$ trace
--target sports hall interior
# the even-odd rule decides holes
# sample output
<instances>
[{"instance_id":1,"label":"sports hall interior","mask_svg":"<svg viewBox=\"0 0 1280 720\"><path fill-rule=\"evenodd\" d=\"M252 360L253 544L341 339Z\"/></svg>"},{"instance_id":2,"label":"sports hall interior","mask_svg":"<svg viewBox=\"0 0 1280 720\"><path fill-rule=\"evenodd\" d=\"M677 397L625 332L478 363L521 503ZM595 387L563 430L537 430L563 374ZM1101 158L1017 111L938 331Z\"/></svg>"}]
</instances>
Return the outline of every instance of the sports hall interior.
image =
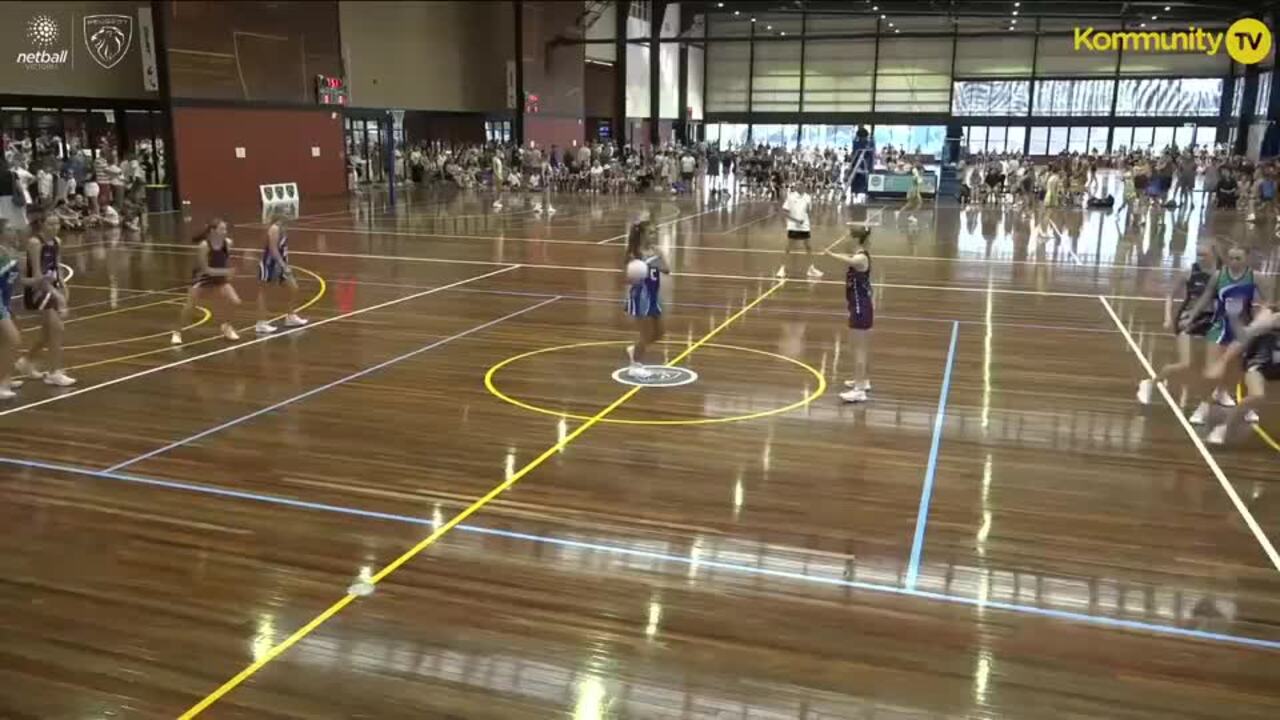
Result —
<instances>
[{"instance_id":1,"label":"sports hall interior","mask_svg":"<svg viewBox=\"0 0 1280 720\"><path fill-rule=\"evenodd\" d=\"M695 2L88 1L0 4L0 139L8 163L128 163L139 181L139 214L60 230L68 388L28 379L0 408L0 720L195 718L258 720L645 718L855 720L1275 720L1280 700L1280 388L1220 446L1187 420L1204 384L1198 343L1193 371L1139 404L1134 389L1178 354L1164 311L1202 247L1243 248L1267 304L1280 302L1276 202L1222 209L1199 183L1183 205L1125 203L1125 154L1194 148L1262 163L1280 154L1273 48L1248 64L1226 53L1080 49L1077 32L1218 32L1247 17L1275 28L1275 5L1258 2L843 1ZM465 183L413 167L413 157L456 158L489 146L567 157L585 147L648 158L661 149L697 157L693 179L596 191L581 185L493 189L486 164ZM815 187L811 227L814 276L801 247L790 259L782 198L722 161L728 154L849 159L862 127L871 137L864 180L883 192L848 193L847 175ZM646 219L672 272L660 279L665 335L650 356L688 382L649 388L619 375L637 332L623 305L628 235ZM1016 156L1023 167L1046 167L1071 155L1095 157L1106 209L1068 203L1049 212L1009 195L957 200L965 169ZM845 274L850 226L868 228L875 315L867 402L841 400L852 366ZM226 221L239 308L199 306L177 345L170 338L192 281L197 235L215 217ZM278 210L306 326L255 334L258 261ZM885 149L918 162L932 186L919 209L902 212L901 172L883 166ZM15 297L13 318L29 346L42 322ZM24 249L31 232L9 223L2 243ZM229 343L216 328L225 319L240 335Z\"/></svg>"}]
</instances>

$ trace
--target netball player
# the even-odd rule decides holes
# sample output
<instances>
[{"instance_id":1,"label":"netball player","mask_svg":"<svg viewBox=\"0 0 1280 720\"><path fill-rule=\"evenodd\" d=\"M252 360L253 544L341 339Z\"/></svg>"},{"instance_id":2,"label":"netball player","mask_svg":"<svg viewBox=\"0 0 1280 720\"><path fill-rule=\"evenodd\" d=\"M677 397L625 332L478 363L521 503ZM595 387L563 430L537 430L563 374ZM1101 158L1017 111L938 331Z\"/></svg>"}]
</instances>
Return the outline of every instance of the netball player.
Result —
<instances>
[{"instance_id":1,"label":"netball player","mask_svg":"<svg viewBox=\"0 0 1280 720\"><path fill-rule=\"evenodd\" d=\"M808 277L817 280L824 274L814 266L810 236L811 226L810 214L812 205L812 198L799 184L792 182L782 209L786 216L787 239L784 251L784 262L775 275L780 278L788 277L790 266L790 259L793 243L803 242L809 262Z\"/></svg>"},{"instance_id":2,"label":"netball player","mask_svg":"<svg viewBox=\"0 0 1280 720\"><path fill-rule=\"evenodd\" d=\"M849 324L854 355L854 377L844 384L850 389L841 393L840 398L847 402L858 403L867 401L871 387L869 376L868 360L874 316L871 277L871 257L868 249L870 228L850 223L849 239L854 243L854 254L844 255L826 251L828 255L847 264L846 281L846 297L849 313Z\"/></svg>"},{"instance_id":3,"label":"netball player","mask_svg":"<svg viewBox=\"0 0 1280 720\"><path fill-rule=\"evenodd\" d=\"M230 257L232 242L227 236L227 225L223 220L215 218L193 240L197 245L197 266L194 271L195 278L180 314L177 328L171 333L171 345L182 345L181 329L188 325L198 302L212 297L222 301L228 313L241 302L234 288L228 281L234 273L230 266ZM229 321L221 323L221 334L229 341L236 341L240 338Z\"/></svg>"},{"instance_id":4,"label":"netball player","mask_svg":"<svg viewBox=\"0 0 1280 720\"><path fill-rule=\"evenodd\" d=\"M255 325L255 332L260 335L273 333L278 329L270 322L266 296L271 285L284 285L288 290L289 308L295 307L298 289L298 285L288 262L288 250L284 216L276 213L267 229L267 237L259 263L259 286L257 296L257 304L259 319ZM289 309L284 319L285 326L291 328L304 326L308 322Z\"/></svg>"},{"instance_id":5,"label":"netball player","mask_svg":"<svg viewBox=\"0 0 1280 720\"><path fill-rule=\"evenodd\" d=\"M21 337L18 329L11 316L10 305L15 287L22 284L19 255L6 245L0 245L0 347L0 400L10 400L17 396L12 389L19 386L22 382L11 379L15 356L21 345Z\"/></svg>"},{"instance_id":6,"label":"netball player","mask_svg":"<svg viewBox=\"0 0 1280 720\"><path fill-rule=\"evenodd\" d=\"M1170 378L1184 374L1192 366L1192 345L1194 339L1203 340L1212 325L1214 317L1212 311L1206 311L1193 318L1188 315L1192 307L1204 293L1218 268L1218 259L1211 245L1202 245L1197 250L1197 259L1182 280L1184 295L1176 316L1173 312L1174 286L1166 296L1164 328L1175 332L1178 360L1161 368L1155 379L1145 379L1140 382L1137 395L1139 402L1145 405L1151 404L1154 384L1165 382Z\"/></svg>"},{"instance_id":7,"label":"netball player","mask_svg":"<svg viewBox=\"0 0 1280 720\"><path fill-rule=\"evenodd\" d=\"M62 371L63 319L67 312L69 294L60 276L60 254L61 242L57 235L61 225L56 217L37 214L28 221L33 234L27 243L26 273L22 282L25 309L39 312L42 323L41 334L28 353L27 357L18 361L17 370L22 374L41 379L47 384L59 387L68 387L76 382ZM34 363L34 359L41 350L48 350L50 372L39 371Z\"/></svg>"},{"instance_id":8,"label":"netball player","mask_svg":"<svg viewBox=\"0 0 1280 720\"><path fill-rule=\"evenodd\" d=\"M640 259L648 267L648 274L641 283L629 283L625 301L626 313L635 319L639 337L636 343L627 347L627 353L630 364L628 375L642 380L651 374L644 366L644 359L649 346L661 340L664 334L662 319L662 310L659 299L660 275L671 273L668 264L656 247L656 228L651 221L645 220L634 224L629 232L625 263Z\"/></svg>"},{"instance_id":9,"label":"netball player","mask_svg":"<svg viewBox=\"0 0 1280 720\"><path fill-rule=\"evenodd\" d=\"M1261 305L1261 295L1252 270L1247 264L1247 254L1243 247L1234 246L1228 251L1225 265L1218 270L1183 322L1187 328L1193 320L1209 308L1211 302L1215 302L1213 309L1213 321L1206 335L1208 341L1206 366L1210 366L1219 361L1222 355L1235 338L1233 328L1246 326L1252 321L1254 305ZM1205 424L1210 410L1210 402L1206 400L1200 403L1190 419L1191 424ZM1220 385L1209 398L1224 406L1231 407L1237 404L1227 391Z\"/></svg>"},{"instance_id":10,"label":"netball player","mask_svg":"<svg viewBox=\"0 0 1280 720\"><path fill-rule=\"evenodd\" d=\"M1245 399L1237 406L1231 409L1222 423L1213 428L1208 436L1208 443L1218 445L1225 444L1231 430L1243 415L1248 422L1257 422L1256 409L1265 399L1266 382L1280 380L1280 314L1264 308L1259 310L1256 319L1245 328L1239 330L1237 339L1229 345L1218 360L1206 369L1206 376L1216 380L1222 377L1228 364L1243 354L1244 382L1247 392Z\"/></svg>"}]
</instances>

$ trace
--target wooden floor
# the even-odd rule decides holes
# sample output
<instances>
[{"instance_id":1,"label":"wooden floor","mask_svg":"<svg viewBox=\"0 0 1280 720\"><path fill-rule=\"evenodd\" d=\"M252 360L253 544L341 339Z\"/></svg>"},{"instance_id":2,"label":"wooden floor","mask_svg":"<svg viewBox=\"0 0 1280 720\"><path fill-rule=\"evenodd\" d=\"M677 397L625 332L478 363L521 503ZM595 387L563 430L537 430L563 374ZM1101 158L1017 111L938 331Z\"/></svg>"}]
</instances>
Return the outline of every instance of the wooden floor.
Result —
<instances>
[{"instance_id":1,"label":"wooden floor","mask_svg":"<svg viewBox=\"0 0 1280 720\"><path fill-rule=\"evenodd\" d=\"M3 719L176 718L193 706L208 718L708 718L876 718L1258 718L1280 718L1280 571L1266 547L1280 536L1280 401L1262 407L1262 425L1208 455L1164 399L1145 409L1132 396L1145 361L1168 362L1173 341L1158 331L1166 285L1207 236L1245 240L1268 272L1278 267L1270 221L1250 230L1235 213L1193 214L1138 226L1120 214L1059 213L1061 240L1044 238L1017 212L949 208L922 212L918 226L879 209L820 207L813 242L824 249L852 218L871 220L877 302L872 403L846 407L835 397L849 371L841 267L823 259L824 281L775 283L783 224L770 203L558 197L552 219L511 204L498 214L485 196L403 196L392 213L381 196L360 195L348 205L308 203L288 235L312 327L230 347L206 321L170 350L166 336L192 260L174 216L155 216L149 235L65 235L73 291L68 360L81 385L66 391L29 383L0 416L0 706ZM676 274L664 283L670 358L698 372L695 384L633 392L610 378L632 333L620 305L621 232L641 211L651 213ZM253 255L246 253L237 325L252 325ZM262 229L250 219L232 229L240 248L260 248Z\"/></svg>"}]
</instances>

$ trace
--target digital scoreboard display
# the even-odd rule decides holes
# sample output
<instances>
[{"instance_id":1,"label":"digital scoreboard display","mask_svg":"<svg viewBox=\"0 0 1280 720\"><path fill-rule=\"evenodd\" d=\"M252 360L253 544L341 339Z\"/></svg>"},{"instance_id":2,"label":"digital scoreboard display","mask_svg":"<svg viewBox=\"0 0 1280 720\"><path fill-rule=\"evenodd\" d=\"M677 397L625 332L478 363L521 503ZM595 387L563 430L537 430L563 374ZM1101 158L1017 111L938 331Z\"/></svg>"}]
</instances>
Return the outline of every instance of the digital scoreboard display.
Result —
<instances>
[{"instance_id":1,"label":"digital scoreboard display","mask_svg":"<svg viewBox=\"0 0 1280 720\"><path fill-rule=\"evenodd\" d=\"M323 75L316 75L316 94L318 103L326 105L348 105L348 91L345 79L340 77Z\"/></svg>"}]
</instances>

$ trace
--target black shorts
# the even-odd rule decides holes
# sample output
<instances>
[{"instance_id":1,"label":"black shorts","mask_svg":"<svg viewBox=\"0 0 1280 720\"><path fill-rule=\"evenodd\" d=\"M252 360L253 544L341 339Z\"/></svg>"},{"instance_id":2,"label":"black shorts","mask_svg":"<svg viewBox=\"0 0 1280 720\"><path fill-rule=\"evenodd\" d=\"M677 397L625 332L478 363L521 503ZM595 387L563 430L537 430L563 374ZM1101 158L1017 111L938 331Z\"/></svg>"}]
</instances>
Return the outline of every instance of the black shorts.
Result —
<instances>
[{"instance_id":1,"label":"black shorts","mask_svg":"<svg viewBox=\"0 0 1280 720\"><path fill-rule=\"evenodd\" d=\"M1268 381L1280 380L1280 341L1273 335L1258 338L1252 342L1243 358L1243 366L1246 372L1251 371L1257 371Z\"/></svg>"},{"instance_id":2,"label":"black shorts","mask_svg":"<svg viewBox=\"0 0 1280 720\"><path fill-rule=\"evenodd\" d=\"M694 177L694 173L691 172L681 173L682 180L685 182L689 182L692 181Z\"/></svg>"},{"instance_id":3,"label":"black shorts","mask_svg":"<svg viewBox=\"0 0 1280 720\"><path fill-rule=\"evenodd\" d=\"M787 230L787 237L789 241L809 240L811 236L809 231L791 230Z\"/></svg>"}]
</instances>

